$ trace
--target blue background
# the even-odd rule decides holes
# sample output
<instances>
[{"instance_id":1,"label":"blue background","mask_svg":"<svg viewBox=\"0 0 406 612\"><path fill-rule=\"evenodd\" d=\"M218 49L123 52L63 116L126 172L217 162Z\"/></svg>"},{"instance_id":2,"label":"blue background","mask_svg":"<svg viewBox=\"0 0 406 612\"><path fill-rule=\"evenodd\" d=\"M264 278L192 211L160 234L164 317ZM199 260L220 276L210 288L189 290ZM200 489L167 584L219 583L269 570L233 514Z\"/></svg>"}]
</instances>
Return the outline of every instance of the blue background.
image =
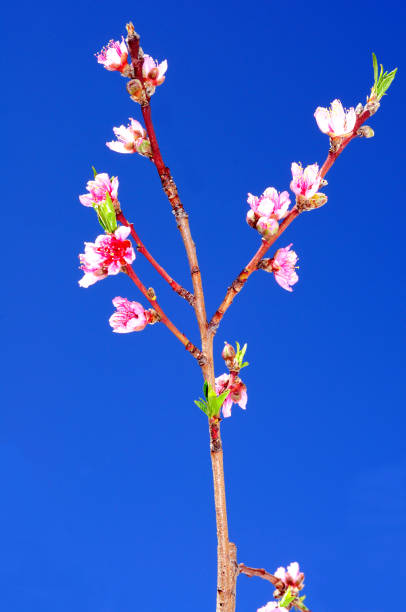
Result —
<instances>
[{"instance_id":1,"label":"blue background","mask_svg":"<svg viewBox=\"0 0 406 612\"><path fill-rule=\"evenodd\" d=\"M404 150L403 9L394 1L362 3L238 2L101 2L10 2L3 11L2 146L3 295L1 308L3 401L0 416L0 609L9 612L138 612L215 610L216 546L207 424L193 402L201 393L202 377L193 360L166 330L158 325L128 336L113 334L108 324L116 294L143 301L123 274L86 289L79 288L78 252L101 231L92 212L78 204L92 167L119 176L121 205L152 252L182 284L191 286L181 241L154 168L145 158L113 154L103 143L113 138L112 128L140 116L140 109L126 96L124 79L99 67L93 55L111 38L119 38L130 18L141 33L143 50L170 63L166 81L153 97L153 114L163 154L177 181L197 244L210 314L218 307L226 288L258 247L259 236L245 224L247 191L258 195L270 184L281 190L289 188L291 161L323 162L329 144L313 119L314 110L338 97L348 107L364 101L372 83L371 50L388 70L400 65L399 75L371 123L377 135L372 140L354 140L328 175L328 205L295 221L277 245L293 244L300 257L300 280L291 295L278 286L271 275L254 274L227 314L216 338L217 375L225 371L219 354L224 340L247 342L250 367L242 371L250 396L245 414L237 406L223 426L230 532L239 549L239 561L271 570L298 559L306 574L308 605L316 612L383 612L393 608L405 577L406 479L403 348L404 252ZM190 307L171 292L140 255L134 265L147 286L153 285L167 313L197 343L198 336ZM272 599L273 590L267 582L242 576L238 583L238 610L250 612Z\"/></svg>"}]
</instances>

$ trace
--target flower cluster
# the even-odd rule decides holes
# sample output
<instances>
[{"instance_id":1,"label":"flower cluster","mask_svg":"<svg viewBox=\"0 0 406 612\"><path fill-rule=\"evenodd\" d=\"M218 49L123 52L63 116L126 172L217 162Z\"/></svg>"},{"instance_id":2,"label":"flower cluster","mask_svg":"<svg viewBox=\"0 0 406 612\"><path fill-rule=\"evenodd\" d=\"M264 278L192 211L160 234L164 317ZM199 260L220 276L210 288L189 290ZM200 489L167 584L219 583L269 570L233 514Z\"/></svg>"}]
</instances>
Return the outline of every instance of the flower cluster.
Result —
<instances>
[{"instance_id":1,"label":"flower cluster","mask_svg":"<svg viewBox=\"0 0 406 612\"><path fill-rule=\"evenodd\" d=\"M121 226L112 234L100 235L96 238L95 243L85 243L85 253L78 255L81 263L80 267L85 273L78 285L86 288L109 275L117 275L127 264L131 264L135 258L135 253L130 241L127 238L130 232L130 228L125 226Z\"/></svg>"},{"instance_id":2,"label":"flower cluster","mask_svg":"<svg viewBox=\"0 0 406 612\"><path fill-rule=\"evenodd\" d=\"M146 131L139 122L132 118L130 118L130 124L126 127L122 125L118 127L113 127L113 131L117 139L116 141L107 142L106 145L112 150L121 153L132 153L137 152L141 155L148 157L151 157L152 152L150 143Z\"/></svg>"},{"instance_id":3,"label":"flower cluster","mask_svg":"<svg viewBox=\"0 0 406 612\"><path fill-rule=\"evenodd\" d=\"M108 71L120 71L124 76L128 76L130 67L127 61L128 55L128 49L123 37L121 41L110 40L108 44L96 55L98 62L104 66Z\"/></svg>"},{"instance_id":4,"label":"flower cluster","mask_svg":"<svg viewBox=\"0 0 406 612\"><path fill-rule=\"evenodd\" d=\"M270 612L285 611L290 610L293 606L304 612L309 612L303 602L305 597L298 597L299 592L304 588L304 574L300 571L298 562L292 562L287 568L279 567L273 575L283 583L283 587L277 588L273 596L281 601L269 602L264 606L257 610L257 612Z\"/></svg>"},{"instance_id":5,"label":"flower cluster","mask_svg":"<svg viewBox=\"0 0 406 612\"><path fill-rule=\"evenodd\" d=\"M284 584L286 588L290 586L291 593L296 596L300 590L304 587L304 574L300 571L299 564L295 562L290 563L286 569L284 567L280 567L275 571L274 576L281 580ZM283 594L277 591L275 594L275 597L281 596Z\"/></svg>"},{"instance_id":6,"label":"flower cluster","mask_svg":"<svg viewBox=\"0 0 406 612\"><path fill-rule=\"evenodd\" d=\"M107 192L110 196L112 202L117 204L118 190L119 182L117 177L110 178L107 173L98 173L93 180L88 181L86 187L89 193L78 196L80 201L84 206L91 207L96 206L105 201Z\"/></svg>"},{"instance_id":7,"label":"flower cluster","mask_svg":"<svg viewBox=\"0 0 406 612\"><path fill-rule=\"evenodd\" d=\"M319 128L322 132L327 134L332 138L337 138L345 136L351 133L355 127L356 119L356 113L354 108L345 111L340 101L337 99L331 103L330 109L322 107L318 107L315 112L314 115Z\"/></svg>"},{"instance_id":8,"label":"flower cluster","mask_svg":"<svg viewBox=\"0 0 406 612\"><path fill-rule=\"evenodd\" d=\"M222 404L222 412L224 417L231 417L231 408L233 403L237 403L242 409L246 410L247 398L248 400L246 387L239 377L236 377L232 374L223 374L215 379L215 390L217 395L219 395L228 389L230 392Z\"/></svg>"},{"instance_id":9,"label":"flower cluster","mask_svg":"<svg viewBox=\"0 0 406 612\"><path fill-rule=\"evenodd\" d=\"M247 214L247 223L252 227L258 230L265 240L269 239L272 236L278 231L279 227L278 221L284 218L287 214L290 203L290 198L287 191L278 193L276 189L272 187L268 187L261 196L258 197L248 193L247 201L251 209Z\"/></svg>"},{"instance_id":10,"label":"flower cluster","mask_svg":"<svg viewBox=\"0 0 406 612\"><path fill-rule=\"evenodd\" d=\"M150 316L148 311L144 310L143 306L139 303L134 301L129 301L128 299L120 297L116 297L112 301L117 311L111 315L109 322L115 333L128 333L136 331L142 331L150 321Z\"/></svg>"}]
</instances>

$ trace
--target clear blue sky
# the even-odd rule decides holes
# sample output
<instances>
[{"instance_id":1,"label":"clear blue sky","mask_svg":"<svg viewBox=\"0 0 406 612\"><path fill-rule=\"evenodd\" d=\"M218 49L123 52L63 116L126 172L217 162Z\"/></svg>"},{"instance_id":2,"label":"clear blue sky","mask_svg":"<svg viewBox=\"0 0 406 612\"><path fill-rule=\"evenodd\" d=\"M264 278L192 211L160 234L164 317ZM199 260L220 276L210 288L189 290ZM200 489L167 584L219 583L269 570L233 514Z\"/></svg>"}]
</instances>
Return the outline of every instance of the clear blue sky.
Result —
<instances>
[{"instance_id":1,"label":"clear blue sky","mask_svg":"<svg viewBox=\"0 0 406 612\"><path fill-rule=\"evenodd\" d=\"M236 406L223 431L231 539L238 544L240 562L271 570L297 559L305 570L309 606L316 612L386 612L396 602L396 591L405 582L406 506L406 461L404 443L404 220L404 8L394 1L343 4L257 1L153 2L8 2L2 13L3 67L2 124L3 218L2 403L0 414L0 608L6 612L191 612L215 610L215 527L206 419L192 403L201 393L200 370L165 328L158 325L128 336L113 334L108 324L115 295L141 299L123 274L86 289L79 288L78 252L100 232L93 212L78 203L93 166L119 176L121 205L154 254L180 282L191 287L182 245L153 165L138 156L120 156L105 148L114 127L140 115L139 107L126 96L124 79L99 67L93 55L133 19L147 53L170 62L166 81L152 101L162 152L177 181L197 243L210 314L217 308L226 287L257 249L258 235L245 224L247 191L260 195L266 186L288 189L291 161L323 162L329 144L313 119L314 110L338 97L348 107L364 101L372 83L371 51L388 70L399 65L399 73L378 114L371 121L376 138L353 142L328 176L328 205L316 212L301 215L278 245L293 244L300 257L300 281L290 295L264 273L255 274L226 316L215 340L218 358L224 340L247 342L250 367L243 371L249 397L245 414ZM152 285L171 317L197 342L198 337L189 306L172 294L140 255L134 265L147 286ZM242 576L238 584L240 612L254 612L273 597L268 583ZM225 371L219 358L215 373Z\"/></svg>"}]
</instances>

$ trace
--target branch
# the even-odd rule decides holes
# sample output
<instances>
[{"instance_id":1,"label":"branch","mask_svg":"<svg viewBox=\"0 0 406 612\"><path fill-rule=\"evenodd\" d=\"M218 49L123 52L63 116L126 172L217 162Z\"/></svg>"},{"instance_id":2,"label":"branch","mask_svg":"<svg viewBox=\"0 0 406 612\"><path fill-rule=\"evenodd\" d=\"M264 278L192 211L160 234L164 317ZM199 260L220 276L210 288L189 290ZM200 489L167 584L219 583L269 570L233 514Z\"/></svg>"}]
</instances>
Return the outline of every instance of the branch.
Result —
<instances>
[{"instance_id":1,"label":"branch","mask_svg":"<svg viewBox=\"0 0 406 612\"><path fill-rule=\"evenodd\" d=\"M158 313L160 320L175 336L185 347L186 350L191 353L194 358L198 361L199 365L203 365L207 360L205 356L197 347L193 345L183 333L179 331L176 327L165 314L164 312L157 302L156 297L153 291L147 290L134 271L131 265L125 265L125 271L152 306L154 310Z\"/></svg>"},{"instance_id":2,"label":"branch","mask_svg":"<svg viewBox=\"0 0 406 612\"><path fill-rule=\"evenodd\" d=\"M145 257L176 293L186 300L189 304L194 305L194 296L187 290L174 280L158 262L153 257L149 252L135 231L132 223L129 223L122 212L117 215L117 219L124 225L130 227L132 236L137 246L137 250L145 256Z\"/></svg>"},{"instance_id":3,"label":"branch","mask_svg":"<svg viewBox=\"0 0 406 612\"><path fill-rule=\"evenodd\" d=\"M257 268L259 262L269 249L295 218L300 214L297 208L294 207L280 225L277 233L268 241L263 240L261 245L251 260L229 287L225 296L221 304L209 323L209 329L214 336L225 313L232 303L234 299L244 286L250 276Z\"/></svg>"},{"instance_id":4,"label":"branch","mask_svg":"<svg viewBox=\"0 0 406 612\"><path fill-rule=\"evenodd\" d=\"M258 568L253 568L241 563L238 566L238 573L247 575L249 577L259 577L264 579L272 583L279 591L283 592L287 588L284 582L264 569Z\"/></svg>"},{"instance_id":5,"label":"branch","mask_svg":"<svg viewBox=\"0 0 406 612\"><path fill-rule=\"evenodd\" d=\"M209 329L214 336L225 313L232 303L237 294L241 291L249 277L257 268L257 265L264 255L290 224L300 213L300 212L295 206L281 224L277 233L276 233L269 242L263 241L260 247L251 260L229 287L225 296L221 304L209 323ZM352 139L355 138L360 127L373 113L366 105L366 109L359 115L353 130L350 135L343 139L337 147L331 147L324 163L320 170L320 175L324 177L342 152Z\"/></svg>"}]
</instances>

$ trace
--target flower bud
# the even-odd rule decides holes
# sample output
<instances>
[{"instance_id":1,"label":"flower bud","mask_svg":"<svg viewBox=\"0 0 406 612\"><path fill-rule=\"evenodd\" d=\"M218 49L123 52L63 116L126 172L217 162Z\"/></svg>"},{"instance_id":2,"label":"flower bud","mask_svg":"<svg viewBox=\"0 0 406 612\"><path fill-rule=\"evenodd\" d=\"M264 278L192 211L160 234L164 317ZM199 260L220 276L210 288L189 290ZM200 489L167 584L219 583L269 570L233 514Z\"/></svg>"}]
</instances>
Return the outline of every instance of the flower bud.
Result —
<instances>
[{"instance_id":1,"label":"flower bud","mask_svg":"<svg viewBox=\"0 0 406 612\"><path fill-rule=\"evenodd\" d=\"M228 344L230 343L225 342L225 345L222 352L222 358L225 360L233 360L235 356L235 350L232 345Z\"/></svg>"},{"instance_id":2,"label":"flower bud","mask_svg":"<svg viewBox=\"0 0 406 612\"><path fill-rule=\"evenodd\" d=\"M355 111L356 115L359 115L363 112L364 108L362 104L360 103L356 106Z\"/></svg>"},{"instance_id":3,"label":"flower bud","mask_svg":"<svg viewBox=\"0 0 406 612\"><path fill-rule=\"evenodd\" d=\"M371 127L367 125L363 125L358 129L357 134L358 136L368 138L372 138L374 135L374 131Z\"/></svg>"},{"instance_id":4,"label":"flower bud","mask_svg":"<svg viewBox=\"0 0 406 612\"><path fill-rule=\"evenodd\" d=\"M260 217L257 223L256 229L262 236L264 240L268 240L278 232L279 225L276 219L264 217Z\"/></svg>"},{"instance_id":5,"label":"flower bud","mask_svg":"<svg viewBox=\"0 0 406 612\"><path fill-rule=\"evenodd\" d=\"M253 210L249 210L246 217L246 220L249 226L255 229L256 228L257 218L254 211Z\"/></svg>"},{"instance_id":6,"label":"flower bud","mask_svg":"<svg viewBox=\"0 0 406 612\"><path fill-rule=\"evenodd\" d=\"M126 88L132 100L140 103L144 101L145 95L140 80L136 79L132 79L127 82Z\"/></svg>"}]
</instances>

